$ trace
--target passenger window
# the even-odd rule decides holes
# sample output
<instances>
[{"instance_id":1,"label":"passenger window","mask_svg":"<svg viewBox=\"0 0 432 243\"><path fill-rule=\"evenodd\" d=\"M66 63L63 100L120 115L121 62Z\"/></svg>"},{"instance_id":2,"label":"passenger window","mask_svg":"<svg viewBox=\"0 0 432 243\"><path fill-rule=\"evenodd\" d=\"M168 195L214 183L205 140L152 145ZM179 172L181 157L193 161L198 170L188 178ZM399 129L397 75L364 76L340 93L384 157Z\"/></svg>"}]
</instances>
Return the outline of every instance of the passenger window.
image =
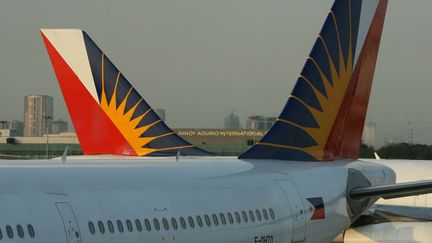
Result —
<instances>
[{"instance_id":1,"label":"passenger window","mask_svg":"<svg viewBox=\"0 0 432 243\"><path fill-rule=\"evenodd\" d=\"M151 231L151 225L149 220L147 219L145 219L144 222L145 222L145 226L147 231Z\"/></svg>"},{"instance_id":2,"label":"passenger window","mask_svg":"<svg viewBox=\"0 0 432 243\"><path fill-rule=\"evenodd\" d=\"M184 218L182 217L180 217L180 222L183 229L186 229L186 223Z\"/></svg>"},{"instance_id":3,"label":"passenger window","mask_svg":"<svg viewBox=\"0 0 432 243\"><path fill-rule=\"evenodd\" d=\"M118 230L121 234L122 232L123 234L124 230L122 221L118 220L116 222Z\"/></svg>"},{"instance_id":4,"label":"passenger window","mask_svg":"<svg viewBox=\"0 0 432 243\"><path fill-rule=\"evenodd\" d=\"M255 222L255 218L252 210L249 210L249 216L251 220L251 222Z\"/></svg>"},{"instance_id":5,"label":"passenger window","mask_svg":"<svg viewBox=\"0 0 432 243\"><path fill-rule=\"evenodd\" d=\"M226 214L228 215L228 220L231 225L232 223L233 225L234 221L233 217L231 213Z\"/></svg>"},{"instance_id":6,"label":"passenger window","mask_svg":"<svg viewBox=\"0 0 432 243\"><path fill-rule=\"evenodd\" d=\"M108 229L110 233L114 233L114 226L111 220L108 220L107 223Z\"/></svg>"},{"instance_id":7,"label":"passenger window","mask_svg":"<svg viewBox=\"0 0 432 243\"><path fill-rule=\"evenodd\" d=\"M135 220L136 227L139 232L142 232L142 225L140 220L138 219Z\"/></svg>"},{"instance_id":8,"label":"passenger window","mask_svg":"<svg viewBox=\"0 0 432 243\"><path fill-rule=\"evenodd\" d=\"M6 230L8 238L12 239L13 237L13 230L11 226L9 225L7 225L6 228Z\"/></svg>"},{"instance_id":9,"label":"passenger window","mask_svg":"<svg viewBox=\"0 0 432 243\"><path fill-rule=\"evenodd\" d=\"M224 214L222 213L220 213L220 218L223 225L226 225L226 219Z\"/></svg>"},{"instance_id":10,"label":"passenger window","mask_svg":"<svg viewBox=\"0 0 432 243\"><path fill-rule=\"evenodd\" d=\"M104 225L102 221L98 221L98 227L101 234L104 234L105 232L105 230Z\"/></svg>"},{"instance_id":11,"label":"passenger window","mask_svg":"<svg viewBox=\"0 0 432 243\"><path fill-rule=\"evenodd\" d=\"M218 219L216 214L214 214L212 215L213 221L213 223L217 226L219 224Z\"/></svg>"},{"instance_id":12,"label":"passenger window","mask_svg":"<svg viewBox=\"0 0 432 243\"><path fill-rule=\"evenodd\" d=\"M188 219L190 227L193 228L195 227L193 218L190 216L189 215Z\"/></svg>"},{"instance_id":13,"label":"passenger window","mask_svg":"<svg viewBox=\"0 0 432 243\"><path fill-rule=\"evenodd\" d=\"M126 220L126 225L129 232L132 232L133 230L132 222L130 220Z\"/></svg>"},{"instance_id":14,"label":"passenger window","mask_svg":"<svg viewBox=\"0 0 432 243\"><path fill-rule=\"evenodd\" d=\"M209 226L210 228L211 224L210 217L207 215L204 216L207 226Z\"/></svg>"},{"instance_id":15,"label":"passenger window","mask_svg":"<svg viewBox=\"0 0 432 243\"><path fill-rule=\"evenodd\" d=\"M35 231L32 225L30 224L28 224L27 227L28 232L31 238L34 238L35 236Z\"/></svg>"},{"instance_id":16,"label":"passenger window","mask_svg":"<svg viewBox=\"0 0 432 243\"><path fill-rule=\"evenodd\" d=\"M154 218L153 221L154 226L157 231L161 230L160 229L160 225L158 219Z\"/></svg>"},{"instance_id":17,"label":"passenger window","mask_svg":"<svg viewBox=\"0 0 432 243\"><path fill-rule=\"evenodd\" d=\"M21 225L17 225L17 232L19 237L22 238L24 237L24 231L22 226Z\"/></svg>"},{"instance_id":18,"label":"passenger window","mask_svg":"<svg viewBox=\"0 0 432 243\"><path fill-rule=\"evenodd\" d=\"M248 222L248 218L246 212L244 211L242 211L242 214L243 220L246 224Z\"/></svg>"},{"instance_id":19,"label":"passenger window","mask_svg":"<svg viewBox=\"0 0 432 243\"><path fill-rule=\"evenodd\" d=\"M169 230L169 227L168 220L165 218L162 219L163 226L165 230Z\"/></svg>"},{"instance_id":20,"label":"passenger window","mask_svg":"<svg viewBox=\"0 0 432 243\"><path fill-rule=\"evenodd\" d=\"M197 214L196 219L197 223L199 227L203 227L203 223L202 218L198 215Z\"/></svg>"},{"instance_id":21,"label":"passenger window","mask_svg":"<svg viewBox=\"0 0 432 243\"><path fill-rule=\"evenodd\" d=\"M259 210L256 210L256 214L258 221L261 221L262 219L261 214Z\"/></svg>"},{"instance_id":22,"label":"passenger window","mask_svg":"<svg viewBox=\"0 0 432 243\"><path fill-rule=\"evenodd\" d=\"M270 207L269 212L270 216L273 221L275 219L275 215L273 209L271 208Z\"/></svg>"},{"instance_id":23,"label":"passenger window","mask_svg":"<svg viewBox=\"0 0 432 243\"><path fill-rule=\"evenodd\" d=\"M177 220L173 217L172 216L171 221L173 229L177 230L178 228Z\"/></svg>"},{"instance_id":24,"label":"passenger window","mask_svg":"<svg viewBox=\"0 0 432 243\"><path fill-rule=\"evenodd\" d=\"M91 234L95 234L95 227L93 223L94 222L89 221L88 224L89 230Z\"/></svg>"},{"instance_id":25,"label":"passenger window","mask_svg":"<svg viewBox=\"0 0 432 243\"><path fill-rule=\"evenodd\" d=\"M235 212L235 216L237 223L241 223L241 218L239 213L237 212Z\"/></svg>"},{"instance_id":26,"label":"passenger window","mask_svg":"<svg viewBox=\"0 0 432 243\"><path fill-rule=\"evenodd\" d=\"M263 209L263 216L266 221L268 220L268 215L266 209Z\"/></svg>"}]
</instances>

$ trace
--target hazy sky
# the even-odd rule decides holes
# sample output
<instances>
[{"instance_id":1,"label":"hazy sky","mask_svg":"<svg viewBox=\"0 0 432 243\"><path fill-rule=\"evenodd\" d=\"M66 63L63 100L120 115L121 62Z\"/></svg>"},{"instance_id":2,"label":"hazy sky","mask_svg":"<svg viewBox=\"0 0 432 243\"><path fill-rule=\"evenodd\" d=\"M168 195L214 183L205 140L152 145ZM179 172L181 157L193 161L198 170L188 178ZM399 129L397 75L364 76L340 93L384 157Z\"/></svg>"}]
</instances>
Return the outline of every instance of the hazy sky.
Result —
<instances>
[{"instance_id":1,"label":"hazy sky","mask_svg":"<svg viewBox=\"0 0 432 243\"><path fill-rule=\"evenodd\" d=\"M160 0L40 0L36 1L9 0L0 2L0 119L23 119L23 96L31 94L46 94L55 97L55 117L70 120L49 60L38 31L41 28L83 28L92 37L143 96L154 108L165 108L169 125L173 127L222 127L224 118L233 108L244 120L250 113L277 116L285 103L331 5L332 0L178 0L174 1ZM408 137L408 120L413 123L415 142L432 143L432 114L429 109L432 105L432 80L431 76L432 64L432 14L432 0L405 1L401 0L390 0L367 120L376 122L378 131L377 141L382 142L384 135Z\"/></svg>"}]
</instances>

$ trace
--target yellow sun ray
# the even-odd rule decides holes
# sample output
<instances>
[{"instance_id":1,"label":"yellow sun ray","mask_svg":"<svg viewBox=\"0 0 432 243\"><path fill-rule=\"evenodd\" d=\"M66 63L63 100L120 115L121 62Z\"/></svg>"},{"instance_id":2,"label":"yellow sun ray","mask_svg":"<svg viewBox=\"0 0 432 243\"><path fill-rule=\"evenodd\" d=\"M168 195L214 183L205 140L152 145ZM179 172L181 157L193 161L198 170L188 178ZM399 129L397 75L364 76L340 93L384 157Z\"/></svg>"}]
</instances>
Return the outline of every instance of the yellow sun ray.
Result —
<instances>
[{"instance_id":1,"label":"yellow sun ray","mask_svg":"<svg viewBox=\"0 0 432 243\"><path fill-rule=\"evenodd\" d=\"M175 134L173 131L159 135L146 137L142 137L143 134L151 128L163 121L158 120L144 126L138 127L141 121L149 114L152 109L151 108L136 118L132 118L139 105L143 102L142 98L135 103L129 110L126 110L126 104L133 90L132 86L128 91L125 97L117 105L117 89L120 76L120 72L117 73L116 81L113 93L109 102L108 103L107 95L105 88L104 61L105 57L102 52L102 91L100 103L101 107L118 129L123 136L134 150L138 156L144 156L154 152L161 151L170 150L193 147L192 145L173 147L151 148L145 148L146 145L155 140L164 137Z\"/></svg>"}]
</instances>

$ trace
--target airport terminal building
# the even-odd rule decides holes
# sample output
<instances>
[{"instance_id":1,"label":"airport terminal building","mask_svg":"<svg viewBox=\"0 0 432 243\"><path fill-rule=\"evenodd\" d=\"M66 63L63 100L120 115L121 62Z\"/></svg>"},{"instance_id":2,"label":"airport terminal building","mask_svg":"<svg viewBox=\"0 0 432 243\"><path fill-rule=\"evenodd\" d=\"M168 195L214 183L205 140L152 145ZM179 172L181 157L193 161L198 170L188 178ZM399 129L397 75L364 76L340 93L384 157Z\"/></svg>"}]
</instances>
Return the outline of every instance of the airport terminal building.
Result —
<instances>
[{"instance_id":1,"label":"airport terminal building","mask_svg":"<svg viewBox=\"0 0 432 243\"><path fill-rule=\"evenodd\" d=\"M26 137L18 136L8 129L0 129L0 154L13 155L20 156L31 159L41 159L57 157L62 155L67 146L69 155L78 155L82 154L78 139L75 133L70 133L72 132L45 135L37 137ZM174 129L179 135L189 142L203 149L221 156L236 156L245 151L264 136L267 130L241 129Z\"/></svg>"},{"instance_id":2,"label":"airport terminal building","mask_svg":"<svg viewBox=\"0 0 432 243\"><path fill-rule=\"evenodd\" d=\"M221 156L236 156L247 150L250 147L262 138L266 132L266 130L240 129L174 129L179 135L192 144L197 146L203 149Z\"/></svg>"}]
</instances>

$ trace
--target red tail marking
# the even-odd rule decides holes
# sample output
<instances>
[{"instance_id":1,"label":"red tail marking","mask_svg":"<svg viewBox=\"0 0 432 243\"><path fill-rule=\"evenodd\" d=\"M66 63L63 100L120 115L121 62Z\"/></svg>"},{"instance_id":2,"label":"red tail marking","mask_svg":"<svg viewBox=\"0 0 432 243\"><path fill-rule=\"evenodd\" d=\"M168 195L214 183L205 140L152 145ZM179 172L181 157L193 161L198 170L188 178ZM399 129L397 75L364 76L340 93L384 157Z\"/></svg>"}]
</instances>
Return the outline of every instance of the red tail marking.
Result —
<instances>
[{"instance_id":1,"label":"red tail marking","mask_svg":"<svg viewBox=\"0 0 432 243\"><path fill-rule=\"evenodd\" d=\"M334 160L344 158L358 159L362 133L366 116L372 83L376 65L378 52L381 38L387 4L388 0L381 0L379 4L361 53L357 63L342 105L326 146L324 160Z\"/></svg>"},{"instance_id":2,"label":"red tail marking","mask_svg":"<svg viewBox=\"0 0 432 243\"><path fill-rule=\"evenodd\" d=\"M41 33L55 72L67 106L70 114L84 154L109 154L132 155L137 155L132 148L105 113L80 81L77 76L45 36Z\"/></svg>"}]
</instances>

